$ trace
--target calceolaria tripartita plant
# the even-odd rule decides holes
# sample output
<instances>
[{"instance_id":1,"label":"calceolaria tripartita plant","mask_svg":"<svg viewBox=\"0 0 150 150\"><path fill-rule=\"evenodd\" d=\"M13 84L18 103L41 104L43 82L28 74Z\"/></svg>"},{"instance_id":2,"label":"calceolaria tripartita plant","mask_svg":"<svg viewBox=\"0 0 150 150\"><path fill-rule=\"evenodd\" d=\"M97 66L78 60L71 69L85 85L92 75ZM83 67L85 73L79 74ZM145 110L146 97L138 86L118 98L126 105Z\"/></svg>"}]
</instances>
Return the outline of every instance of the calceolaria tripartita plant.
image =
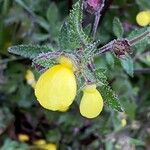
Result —
<instances>
[{"instance_id":1,"label":"calceolaria tripartita plant","mask_svg":"<svg viewBox=\"0 0 150 150\"><path fill-rule=\"evenodd\" d=\"M102 13L101 13L105 5L105 0L88 0L84 1L79 1L74 4L73 8L70 12L70 15L64 23L61 29L59 39L59 48L52 50L49 46L25 45L12 46L7 50L10 52L33 60L33 65L41 74L34 88L35 90L35 95L39 103L45 108L49 110L55 111L59 111L63 112L69 110L74 100L79 99L80 92L82 95L80 101L79 108L81 115L87 118L94 118L98 116L101 112L104 106L106 105L118 111L124 111L117 97L109 86L107 81L106 72L107 68L101 68L95 65L95 59L102 59L104 53L110 52L120 61L123 68L130 76L133 76L133 63L131 53L132 55L132 46L134 46L138 43L143 42L143 41L149 43L150 28L148 26L144 28L132 32L127 38L122 38L124 30L120 21L117 17L114 18L113 25L113 32L117 38L111 41L107 44L103 46L99 45L100 41L95 39L97 30L98 24L101 19ZM87 23L92 25L91 31L88 36L84 30L83 23L85 28L86 26L83 21L83 16L87 19L86 16L87 13L95 18L93 22ZM138 22L141 22L142 20L139 21L140 17L138 17ZM83 15L84 11L85 15Z\"/></svg>"}]
</instances>

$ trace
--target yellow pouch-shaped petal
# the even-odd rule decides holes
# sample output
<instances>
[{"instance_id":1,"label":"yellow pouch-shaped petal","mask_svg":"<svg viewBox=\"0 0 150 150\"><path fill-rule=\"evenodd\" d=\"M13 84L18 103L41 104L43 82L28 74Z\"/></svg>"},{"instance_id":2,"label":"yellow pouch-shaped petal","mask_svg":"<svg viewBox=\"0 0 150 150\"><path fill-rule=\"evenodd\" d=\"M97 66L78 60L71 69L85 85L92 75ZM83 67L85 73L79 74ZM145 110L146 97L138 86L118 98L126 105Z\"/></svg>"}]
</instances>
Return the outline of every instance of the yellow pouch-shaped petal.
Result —
<instances>
[{"instance_id":1,"label":"yellow pouch-shaped petal","mask_svg":"<svg viewBox=\"0 0 150 150\"><path fill-rule=\"evenodd\" d=\"M47 70L46 72L42 74L37 82L35 89L35 94L39 102L44 108L55 111L60 109L69 107L72 103L76 95L76 90L77 88L75 76L72 70L69 68L61 64L60 65L56 65Z\"/></svg>"},{"instance_id":2,"label":"yellow pouch-shaped petal","mask_svg":"<svg viewBox=\"0 0 150 150\"><path fill-rule=\"evenodd\" d=\"M83 94L83 96L80 103L80 112L82 115L83 116L87 118L94 118L98 116L102 110L103 108L103 100L100 93L99 92L96 88L96 86L88 86L84 89Z\"/></svg>"}]
</instances>

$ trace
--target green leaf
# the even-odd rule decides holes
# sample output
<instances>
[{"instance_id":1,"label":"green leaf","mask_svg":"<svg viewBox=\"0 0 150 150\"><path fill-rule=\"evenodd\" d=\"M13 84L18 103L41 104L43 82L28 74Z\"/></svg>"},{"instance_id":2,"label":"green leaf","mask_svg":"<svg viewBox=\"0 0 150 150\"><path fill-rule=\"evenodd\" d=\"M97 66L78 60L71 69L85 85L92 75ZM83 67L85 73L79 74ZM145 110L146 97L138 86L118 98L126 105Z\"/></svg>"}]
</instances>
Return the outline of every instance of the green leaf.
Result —
<instances>
[{"instance_id":1,"label":"green leaf","mask_svg":"<svg viewBox=\"0 0 150 150\"><path fill-rule=\"evenodd\" d=\"M131 120L135 120L136 113L137 105L135 101L131 100L131 99L130 97L129 99L130 95L128 95L125 93L123 94L126 96L122 97L122 105L126 114L128 115ZM129 89L130 91L133 89ZM132 92L133 94L133 91Z\"/></svg>"},{"instance_id":2,"label":"green leaf","mask_svg":"<svg viewBox=\"0 0 150 150\"><path fill-rule=\"evenodd\" d=\"M107 85L102 85L99 90L101 91L101 94L103 98L107 105L113 109L117 110L118 111L122 112L123 110L117 96L115 95L113 90Z\"/></svg>"},{"instance_id":3,"label":"green leaf","mask_svg":"<svg viewBox=\"0 0 150 150\"><path fill-rule=\"evenodd\" d=\"M48 40L50 37L50 35L48 34L39 33L35 33L32 35L32 39L37 42L38 41L39 42Z\"/></svg>"},{"instance_id":4,"label":"green leaf","mask_svg":"<svg viewBox=\"0 0 150 150\"><path fill-rule=\"evenodd\" d=\"M107 141L106 140L105 145L106 150L113 150L113 145L115 144L111 141Z\"/></svg>"},{"instance_id":5,"label":"green leaf","mask_svg":"<svg viewBox=\"0 0 150 150\"><path fill-rule=\"evenodd\" d=\"M58 24L59 18L60 20L59 13L58 9L56 5L56 4L52 2L49 7L47 11L46 16L50 24L51 25L55 25L55 27L57 22Z\"/></svg>"},{"instance_id":6,"label":"green leaf","mask_svg":"<svg viewBox=\"0 0 150 150\"><path fill-rule=\"evenodd\" d=\"M124 111L123 110L117 96L115 95L114 91L110 88L108 84L106 74L105 76L104 70L100 69L95 72L96 77L99 81L103 83L98 89L99 89L104 101L109 107L113 109L122 112L120 111Z\"/></svg>"},{"instance_id":7,"label":"green leaf","mask_svg":"<svg viewBox=\"0 0 150 150\"><path fill-rule=\"evenodd\" d=\"M0 147L1 150L29 150L29 146L27 144L18 142L10 139L8 138L7 138L2 146L3 147Z\"/></svg>"},{"instance_id":8,"label":"green leaf","mask_svg":"<svg viewBox=\"0 0 150 150\"><path fill-rule=\"evenodd\" d=\"M140 55L139 60L143 63L145 63L149 68L150 66L150 52L149 51L144 53L143 53Z\"/></svg>"},{"instance_id":9,"label":"green leaf","mask_svg":"<svg viewBox=\"0 0 150 150\"><path fill-rule=\"evenodd\" d=\"M61 139L61 135L58 129L59 128L50 130L46 133L46 137L47 141L50 141L55 143Z\"/></svg>"},{"instance_id":10,"label":"green leaf","mask_svg":"<svg viewBox=\"0 0 150 150\"><path fill-rule=\"evenodd\" d=\"M138 51L139 53L139 51L142 52L143 52L148 45L150 45L150 37L146 36L145 37L139 40L138 41L134 46L133 44L133 48L137 49ZM137 37L139 37L140 34L144 34L143 33L148 31L150 34L150 27L144 27L146 28L137 29L133 30L128 36L128 40L132 40Z\"/></svg>"},{"instance_id":11,"label":"green leaf","mask_svg":"<svg viewBox=\"0 0 150 150\"><path fill-rule=\"evenodd\" d=\"M29 12L32 12L28 7L23 0L15 0L16 4L17 3L22 7Z\"/></svg>"},{"instance_id":12,"label":"green leaf","mask_svg":"<svg viewBox=\"0 0 150 150\"><path fill-rule=\"evenodd\" d=\"M52 65L56 63L56 59L63 53L59 52L55 51L57 52L53 52L43 53L39 54L34 60L33 58L33 63L40 65L45 68L48 68Z\"/></svg>"},{"instance_id":13,"label":"green leaf","mask_svg":"<svg viewBox=\"0 0 150 150\"><path fill-rule=\"evenodd\" d=\"M150 8L150 4L149 0L136 0L136 2L141 9L142 10L146 10Z\"/></svg>"},{"instance_id":14,"label":"green leaf","mask_svg":"<svg viewBox=\"0 0 150 150\"><path fill-rule=\"evenodd\" d=\"M122 24L119 19L120 18L115 17L113 21L113 31L115 35L117 38L121 38L123 36L124 32L124 30Z\"/></svg>"},{"instance_id":15,"label":"green leaf","mask_svg":"<svg viewBox=\"0 0 150 150\"><path fill-rule=\"evenodd\" d=\"M131 55L126 54L125 58L120 59L121 63L121 64L123 68L126 72L126 73L132 77L133 77L134 70L133 61L131 57L129 56Z\"/></svg>"},{"instance_id":16,"label":"green leaf","mask_svg":"<svg viewBox=\"0 0 150 150\"><path fill-rule=\"evenodd\" d=\"M9 11L10 0L5 0L3 4L2 11L3 16L4 15L7 14L8 10Z\"/></svg>"},{"instance_id":17,"label":"green leaf","mask_svg":"<svg viewBox=\"0 0 150 150\"><path fill-rule=\"evenodd\" d=\"M0 117L1 115L0 120L0 136L2 134L11 123L13 121L14 117L13 115L7 107L0 107Z\"/></svg>"},{"instance_id":18,"label":"green leaf","mask_svg":"<svg viewBox=\"0 0 150 150\"><path fill-rule=\"evenodd\" d=\"M140 146L144 146L145 144L145 142L138 139L130 138L130 139L129 143L133 145Z\"/></svg>"},{"instance_id":19,"label":"green leaf","mask_svg":"<svg viewBox=\"0 0 150 150\"><path fill-rule=\"evenodd\" d=\"M49 48L50 47L45 46L33 45L19 45L17 46L13 46L8 48L8 52L18 55L19 55L26 58L32 59L36 57L41 53L51 51Z\"/></svg>"},{"instance_id":20,"label":"green leaf","mask_svg":"<svg viewBox=\"0 0 150 150\"><path fill-rule=\"evenodd\" d=\"M46 21L43 17L38 16L37 18L36 16L36 23L37 23L44 29L49 32L50 30L50 26L48 22L47 23L47 19Z\"/></svg>"},{"instance_id":21,"label":"green leaf","mask_svg":"<svg viewBox=\"0 0 150 150\"><path fill-rule=\"evenodd\" d=\"M47 31L51 30L50 29L50 26L48 22L42 17L40 16L36 16L32 10L33 9L29 9L31 8L22 0L15 0L16 4L17 3L28 12L31 13L29 14L33 16L31 17L34 17L34 21L37 21L35 22Z\"/></svg>"},{"instance_id":22,"label":"green leaf","mask_svg":"<svg viewBox=\"0 0 150 150\"><path fill-rule=\"evenodd\" d=\"M69 17L66 22L64 22L59 38L60 45L61 49L70 50L81 47L81 45L87 45L88 43L88 36L86 35L85 34L83 30L82 29L82 24L81 26L82 20L82 15L83 15L82 13L83 9L80 4L80 1L78 1L73 7L73 8L70 13Z\"/></svg>"},{"instance_id":23,"label":"green leaf","mask_svg":"<svg viewBox=\"0 0 150 150\"><path fill-rule=\"evenodd\" d=\"M114 67L114 65L115 61L113 56L112 53L108 52L107 54L106 52L106 60L108 64L112 67Z\"/></svg>"}]
</instances>

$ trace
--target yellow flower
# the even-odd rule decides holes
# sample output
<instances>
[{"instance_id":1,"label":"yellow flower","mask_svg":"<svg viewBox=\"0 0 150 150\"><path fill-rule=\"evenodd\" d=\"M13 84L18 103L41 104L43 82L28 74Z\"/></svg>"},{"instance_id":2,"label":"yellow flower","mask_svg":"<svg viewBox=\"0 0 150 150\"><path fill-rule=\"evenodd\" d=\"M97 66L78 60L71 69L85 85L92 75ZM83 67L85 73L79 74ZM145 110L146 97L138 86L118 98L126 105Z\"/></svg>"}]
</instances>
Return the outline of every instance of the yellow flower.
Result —
<instances>
[{"instance_id":1,"label":"yellow flower","mask_svg":"<svg viewBox=\"0 0 150 150\"><path fill-rule=\"evenodd\" d=\"M83 96L80 103L80 112L82 115L83 116L87 118L94 118L98 116L102 110L103 108L103 100L100 93L99 92L96 88L96 85L94 84L92 85L87 85L83 91Z\"/></svg>"},{"instance_id":2,"label":"yellow flower","mask_svg":"<svg viewBox=\"0 0 150 150\"><path fill-rule=\"evenodd\" d=\"M144 27L145 26L149 25L150 23L150 11L142 11L138 13L136 17L136 20L139 25Z\"/></svg>"},{"instance_id":3,"label":"yellow flower","mask_svg":"<svg viewBox=\"0 0 150 150\"><path fill-rule=\"evenodd\" d=\"M47 143L46 142L44 139L40 139L35 141L34 140L33 144L39 146L39 145L43 145Z\"/></svg>"},{"instance_id":4,"label":"yellow flower","mask_svg":"<svg viewBox=\"0 0 150 150\"><path fill-rule=\"evenodd\" d=\"M121 122L122 127L125 127L127 123L126 119L122 119Z\"/></svg>"},{"instance_id":5,"label":"yellow flower","mask_svg":"<svg viewBox=\"0 0 150 150\"><path fill-rule=\"evenodd\" d=\"M29 136L26 134L19 134L18 136L18 140L22 142L26 142L29 141Z\"/></svg>"},{"instance_id":6,"label":"yellow flower","mask_svg":"<svg viewBox=\"0 0 150 150\"><path fill-rule=\"evenodd\" d=\"M57 148L55 144L49 143L45 143L47 142L43 139L40 139L33 142L33 144L37 146L36 147L41 149L44 150L57 150Z\"/></svg>"},{"instance_id":7,"label":"yellow flower","mask_svg":"<svg viewBox=\"0 0 150 150\"><path fill-rule=\"evenodd\" d=\"M46 144L39 147L42 148L44 150L57 150L57 146L55 144L50 143Z\"/></svg>"},{"instance_id":8,"label":"yellow flower","mask_svg":"<svg viewBox=\"0 0 150 150\"><path fill-rule=\"evenodd\" d=\"M146 55L146 59L149 63L150 62L150 53Z\"/></svg>"},{"instance_id":9,"label":"yellow flower","mask_svg":"<svg viewBox=\"0 0 150 150\"><path fill-rule=\"evenodd\" d=\"M68 109L68 108L72 103L75 98L76 94L77 87L76 82L75 76L73 70L73 64L70 59L63 56L62 56L59 61L60 64L56 65L55 65L42 74L37 82L36 86L35 87L35 94L39 102L44 108L55 111L64 111Z\"/></svg>"},{"instance_id":10,"label":"yellow flower","mask_svg":"<svg viewBox=\"0 0 150 150\"><path fill-rule=\"evenodd\" d=\"M27 70L25 77L26 80L29 85L31 85L34 89L36 82L33 72L31 70Z\"/></svg>"}]
</instances>

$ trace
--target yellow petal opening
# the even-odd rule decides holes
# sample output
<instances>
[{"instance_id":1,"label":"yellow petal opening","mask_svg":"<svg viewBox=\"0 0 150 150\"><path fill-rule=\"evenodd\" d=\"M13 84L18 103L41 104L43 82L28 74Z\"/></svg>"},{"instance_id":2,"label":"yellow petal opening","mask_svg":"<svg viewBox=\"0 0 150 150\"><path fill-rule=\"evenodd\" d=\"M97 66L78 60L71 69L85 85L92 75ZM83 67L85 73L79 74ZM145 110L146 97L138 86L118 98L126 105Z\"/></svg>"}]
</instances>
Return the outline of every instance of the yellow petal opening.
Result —
<instances>
[{"instance_id":1,"label":"yellow petal opening","mask_svg":"<svg viewBox=\"0 0 150 150\"><path fill-rule=\"evenodd\" d=\"M71 59L65 56L62 56L59 58L59 62L60 64L65 66L69 68L74 71L76 71L76 69L77 69L75 65Z\"/></svg>"},{"instance_id":2,"label":"yellow petal opening","mask_svg":"<svg viewBox=\"0 0 150 150\"><path fill-rule=\"evenodd\" d=\"M94 92L96 89L96 84L91 84L93 85L88 85L82 90L85 92Z\"/></svg>"}]
</instances>

